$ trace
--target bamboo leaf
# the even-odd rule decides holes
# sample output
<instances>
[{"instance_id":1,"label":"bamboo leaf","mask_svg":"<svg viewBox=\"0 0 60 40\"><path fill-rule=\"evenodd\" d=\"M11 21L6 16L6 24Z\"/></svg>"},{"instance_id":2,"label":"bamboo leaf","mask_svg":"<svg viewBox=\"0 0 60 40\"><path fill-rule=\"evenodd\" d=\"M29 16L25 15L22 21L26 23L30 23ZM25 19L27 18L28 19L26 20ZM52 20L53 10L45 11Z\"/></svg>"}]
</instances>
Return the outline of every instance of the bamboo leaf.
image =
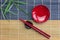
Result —
<instances>
[{"instance_id":1,"label":"bamboo leaf","mask_svg":"<svg viewBox=\"0 0 60 40\"><path fill-rule=\"evenodd\" d=\"M7 0L5 0L5 1L2 6L4 6L7 2L7 6L4 10L2 7L2 14L5 20L6 17L7 19L6 13L9 12L14 15L18 15L17 14L9 10L12 8L12 7L14 3L13 4L14 0L10 0L8 3ZM16 5L16 8L23 12L27 15L29 15L28 12L27 14L23 8L20 8ZM18 4L22 5L23 3L23 5L26 4L27 4L27 3L20 1L15 1L15 4ZM0 9L1 11L1 6Z\"/></svg>"},{"instance_id":2,"label":"bamboo leaf","mask_svg":"<svg viewBox=\"0 0 60 40\"><path fill-rule=\"evenodd\" d=\"M28 4L26 2L18 1L13 2L17 4L23 5Z\"/></svg>"},{"instance_id":3,"label":"bamboo leaf","mask_svg":"<svg viewBox=\"0 0 60 40\"><path fill-rule=\"evenodd\" d=\"M7 2L7 0L5 0L5 2L0 6L4 6Z\"/></svg>"},{"instance_id":4,"label":"bamboo leaf","mask_svg":"<svg viewBox=\"0 0 60 40\"><path fill-rule=\"evenodd\" d=\"M9 8L11 5L13 0L10 0L10 1L7 6L4 12L4 15L6 15L6 13L7 13Z\"/></svg>"},{"instance_id":5,"label":"bamboo leaf","mask_svg":"<svg viewBox=\"0 0 60 40\"><path fill-rule=\"evenodd\" d=\"M3 10L1 6L0 9L2 15L5 20L6 18L4 14L3 15Z\"/></svg>"},{"instance_id":6,"label":"bamboo leaf","mask_svg":"<svg viewBox=\"0 0 60 40\"><path fill-rule=\"evenodd\" d=\"M19 6L15 4L16 8L21 11L25 13L25 14L29 16L29 14L25 12L23 8L17 7Z\"/></svg>"},{"instance_id":7,"label":"bamboo leaf","mask_svg":"<svg viewBox=\"0 0 60 40\"><path fill-rule=\"evenodd\" d=\"M13 6L13 5L12 3L8 10L10 10Z\"/></svg>"},{"instance_id":8,"label":"bamboo leaf","mask_svg":"<svg viewBox=\"0 0 60 40\"><path fill-rule=\"evenodd\" d=\"M11 11L8 12L13 15L17 15L17 14Z\"/></svg>"},{"instance_id":9,"label":"bamboo leaf","mask_svg":"<svg viewBox=\"0 0 60 40\"><path fill-rule=\"evenodd\" d=\"M16 13L9 10L8 11L10 14L17 15ZM2 12L4 10L3 8ZM1 10L1 6L0 8Z\"/></svg>"}]
</instances>

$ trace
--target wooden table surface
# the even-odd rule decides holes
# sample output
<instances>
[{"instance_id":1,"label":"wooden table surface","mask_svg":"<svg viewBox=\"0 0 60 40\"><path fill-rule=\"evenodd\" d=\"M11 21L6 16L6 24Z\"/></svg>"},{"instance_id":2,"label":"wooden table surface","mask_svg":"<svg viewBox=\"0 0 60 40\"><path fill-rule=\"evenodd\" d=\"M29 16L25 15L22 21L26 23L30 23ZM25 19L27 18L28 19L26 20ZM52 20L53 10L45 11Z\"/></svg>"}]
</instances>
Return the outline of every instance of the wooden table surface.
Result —
<instances>
[{"instance_id":1,"label":"wooden table surface","mask_svg":"<svg viewBox=\"0 0 60 40\"><path fill-rule=\"evenodd\" d=\"M51 35L51 38L49 39L46 38L41 35L35 31L31 29L27 29L25 28L23 23L21 21L17 20L0 20L0 40L60 40L60 20L48 20L47 22L40 24L36 23L31 20L29 21L33 22L34 25L38 28Z\"/></svg>"}]
</instances>

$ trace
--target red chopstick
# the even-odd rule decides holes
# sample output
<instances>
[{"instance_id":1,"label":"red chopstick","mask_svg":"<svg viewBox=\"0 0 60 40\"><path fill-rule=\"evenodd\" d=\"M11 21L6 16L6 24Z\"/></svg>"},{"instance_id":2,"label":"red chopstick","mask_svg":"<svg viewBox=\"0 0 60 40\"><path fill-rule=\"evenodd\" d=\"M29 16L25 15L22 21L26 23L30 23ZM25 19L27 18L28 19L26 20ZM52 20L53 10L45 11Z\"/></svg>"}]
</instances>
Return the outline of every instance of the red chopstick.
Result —
<instances>
[{"instance_id":1,"label":"red chopstick","mask_svg":"<svg viewBox=\"0 0 60 40\"><path fill-rule=\"evenodd\" d=\"M24 23L28 25L33 29L42 35L48 39L50 38L50 35L49 35L36 27L27 22L22 19L18 19L20 20Z\"/></svg>"}]
</instances>

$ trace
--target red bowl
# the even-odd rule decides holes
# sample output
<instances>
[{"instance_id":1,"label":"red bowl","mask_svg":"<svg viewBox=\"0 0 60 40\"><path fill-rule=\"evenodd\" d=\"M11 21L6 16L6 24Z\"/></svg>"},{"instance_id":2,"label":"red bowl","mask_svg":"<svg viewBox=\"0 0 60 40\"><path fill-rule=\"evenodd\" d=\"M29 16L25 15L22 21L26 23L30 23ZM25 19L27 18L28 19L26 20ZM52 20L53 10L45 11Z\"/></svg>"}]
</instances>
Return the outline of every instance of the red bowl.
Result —
<instances>
[{"instance_id":1,"label":"red bowl","mask_svg":"<svg viewBox=\"0 0 60 40\"><path fill-rule=\"evenodd\" d=\"M43 5L37 5L39 6L35 6L32 11L32 16L34 21L38 23L42 23L45 22L49 19L50 15L49 9L45 6Z\"/></svg>"}]
</instances>

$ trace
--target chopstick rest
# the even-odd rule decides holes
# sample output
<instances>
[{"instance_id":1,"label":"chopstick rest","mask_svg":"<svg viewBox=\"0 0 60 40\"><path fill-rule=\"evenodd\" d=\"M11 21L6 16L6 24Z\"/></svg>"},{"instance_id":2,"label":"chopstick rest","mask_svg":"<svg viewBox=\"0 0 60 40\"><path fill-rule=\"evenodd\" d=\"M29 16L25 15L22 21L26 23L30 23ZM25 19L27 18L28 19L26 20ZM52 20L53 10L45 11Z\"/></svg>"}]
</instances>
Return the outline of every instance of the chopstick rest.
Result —
<instances>
[{"instance_id":1,"label":"chopstick rest","mask_svg":"<svg viewBox=\"0 0 60 40\"><path fill-rule=\"evenodd\" d=\"M27 29L31 29L31 27L29 25L25 24L25 28ZM29 21L25 21L31 24L32 26L33 24L33 23Z\"/></svg>"},{"instance_id":2,"label":"chopstick rest","mask_svg":"<svg viewBox=\"0 0 60 40\"><path fill-rule=\"evenodd\" d=\"M27 25L36 31L40 34L47 38L48 40L51 36L50 35L46 33L34 26L27 22L22 19L18 19L20 20L25 24Z\"/></svg>"}]
</instances>

